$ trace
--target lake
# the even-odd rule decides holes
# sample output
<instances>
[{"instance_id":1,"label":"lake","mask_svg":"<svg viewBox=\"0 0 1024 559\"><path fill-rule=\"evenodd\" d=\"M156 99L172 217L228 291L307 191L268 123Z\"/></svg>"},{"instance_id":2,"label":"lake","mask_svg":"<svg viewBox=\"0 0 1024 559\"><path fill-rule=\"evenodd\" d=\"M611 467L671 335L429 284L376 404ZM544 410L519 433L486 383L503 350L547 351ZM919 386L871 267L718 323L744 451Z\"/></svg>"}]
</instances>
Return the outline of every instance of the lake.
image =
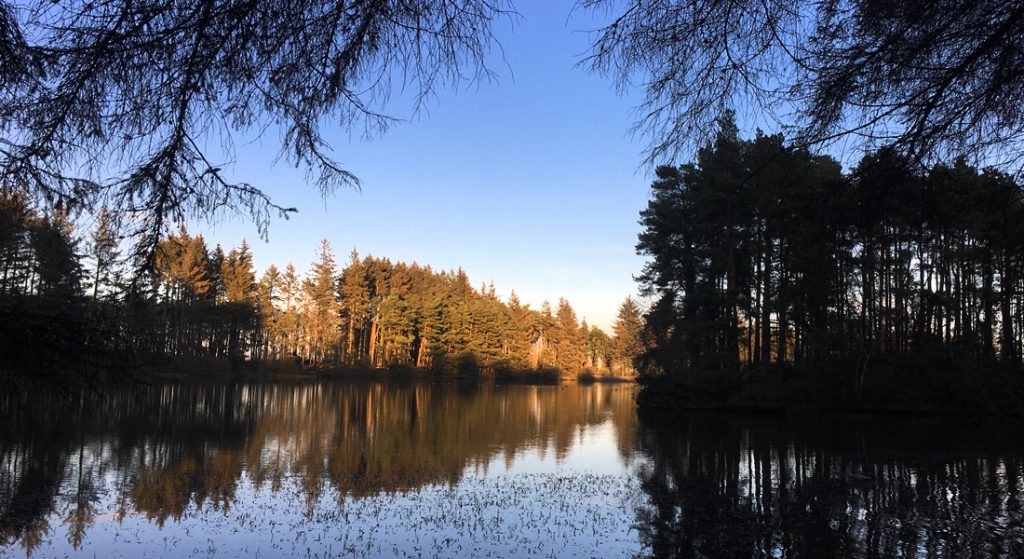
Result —
<instances>
[{"instance_id":1,"label":"lake","mask_svg":"<svg viewBox=\"0 0 1024 559\"><path fill-rule=\"evenodd\" d=\"M948 419L779 417L699 414L659 424L637 420L633 385L544 385L356 381L302 383L169 384L101 389L78 395L1 393L0 401L0 557L761 557L1024 557L1024 451L1019 426Z\"/></svg>"}]
</instances>

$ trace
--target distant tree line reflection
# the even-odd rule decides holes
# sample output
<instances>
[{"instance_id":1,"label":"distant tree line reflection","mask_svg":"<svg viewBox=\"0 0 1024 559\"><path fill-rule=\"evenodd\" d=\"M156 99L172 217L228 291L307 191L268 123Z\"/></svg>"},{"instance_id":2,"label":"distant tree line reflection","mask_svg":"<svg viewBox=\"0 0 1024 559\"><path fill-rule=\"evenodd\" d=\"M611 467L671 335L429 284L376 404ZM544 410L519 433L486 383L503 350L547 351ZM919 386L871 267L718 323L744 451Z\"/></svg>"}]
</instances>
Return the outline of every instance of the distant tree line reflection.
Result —
<instances>
[{"instance_id":1,"label":"distant tree line reflection","mask_svg":"<svg viewBox=\"0 0 1024 559\"><path fill-rule=\"evenodd\" d=\"M190 507L228 509L236 502L241 479L261 490L277 492L290 483L298 483L309 513L326 494L343 499L414 490L429 484L455 485L468 467L486 468L496 459L510 462L527 449L564 458L585 425L598 425L611 417L622 456L631 457L636 429L632 393L628 388L597 386L568 390L552 387L410 383L406 384L337 383L333 384L260 384L136 387L85 395L70 403L60 395L3 394L0 403L0 546L22 546L28 553L64 529L74 549L83 543L102 503L109 509L113 501L115 521L137 513L159 525L180 520Z\"/></svg>"}]
</instances>

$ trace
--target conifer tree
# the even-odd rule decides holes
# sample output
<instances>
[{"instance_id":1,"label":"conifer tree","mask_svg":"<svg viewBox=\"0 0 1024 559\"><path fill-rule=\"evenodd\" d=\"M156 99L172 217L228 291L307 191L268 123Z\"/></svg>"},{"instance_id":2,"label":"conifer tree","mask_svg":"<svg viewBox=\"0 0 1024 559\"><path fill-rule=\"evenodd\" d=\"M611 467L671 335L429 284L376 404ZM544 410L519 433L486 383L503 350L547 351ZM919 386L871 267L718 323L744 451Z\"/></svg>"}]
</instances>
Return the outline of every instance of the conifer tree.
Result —
<instances>
[{"instance_id":1,"label":"conifer tree","mask_svg":"<svg viewBox=\"0 0 1024 559\"><path fill-rule=\"evenodd\" d=\"M61 297L69 297L80 292L83 273L77 250L77 241L73 235L74 226L67 212L58 207L36 219L29 225L29 240L34 259L34 293Z\"/></svg>"},{"instance_id":2,"label":"conifer tree","mask_svg":"<svg viewBox=\"0 0 1024 559\"><path fill-rule=\"evenodd\" d=\"M33 259L30 246L28 229L30 222L36 218L35 212L30 206L24 194L4 189L0 191L0 263L2 270L0 289L0 296L23 294L27 292L30 270Z\"/></svg>"},{"instance_id":3,"label":"conifer tree","mask_svg":"<svg viewBox=\"0 0 1024 559\"><path fill-rule=\"evenodd\" d=\"M584 339L574 310L565 298L560 298L557 313L555 317L554 326L551 330L550 341L554 352L555 366L566 371L575 371L585 366L586 360Z\"/></svg>"},{"instance_id":4,"label":"conifer tree","mask_svg":"<svg viewBox=\"0 0 1024 559\"><path fill-rule=\"evenodd\" d=\"M341 274L340 285L339 289L343 316L345 320L346 333L344 338L345 348L344 358L348 364L352 365L356 363L357 350L363 346L364 332L370 316L370 291L365 271L357 250L353 249L350 255L349 264Z\"/></svg>"},{"instance_id":5,"label":"conifer tree","mask_svg":"<svg viewBox=\"0 0 1024 559\"><path fill-rule=\"evenodd\" d=\"M209 293L210 299L218 303L225 301L225 287L222 275L223 268L227 257L220 243L217 243L209 257L208 274L211 286Z\"/></svg>"},{"instance_id":6,"label":"conifer tree","mask_svg":"<svg viewBox=\"0 0 1024 559\"><path fill-rule=\"evenodd\" d=\"M337 294L337 271L333 253L327 240L323 238L317 259L311 266L309 274L303 284L304 311L302 320L308 348L307 358L318 364L333 362L336 357L340 338L341 310Z\"/></svg>"},{"instance_id":7,"label":"conifer tree","mask_svg":"<svg viewBox=\"0 0 1024 559\"><path fill-rule=\"evenodd\" d=\"M641 335L643 327L641 312L636 302L631 296L627 296L620 307L613 325L612 360L612 368L616 373L625 374L632 374L634 370L634 361L641 355L643 347L641 340Z\"/></svg>"},{"instance_id":8,"label":"conifer tree","mask_svg":"<svg viewBox=\"0 0 1024 559\"><path fill-rule=\"evenodd\" d=\"M280 353L278 345L281 338L280 309L282 275L273 263L267 269L260 279L257 289L257 312L259 319L259 328L261 343L259 348L263 357L275 356Z\"/></svg>"},{"instance_id":9,"label":"conifer tree","mask_svg":"<svg viewBox=\"0 0 1024 559\"><path fill-rule=\"evenodd\" d=\"M281 279L280 297L282 308L279 324L279 335L281 339L280 343L287 356L299 357L301 330L300 311L302 292L302 286L295 267L293 263L289 262Z\"/></svg>"},{"instance_id":10,"label":"conifer tree","mask_svg":"<svg viewBox=\"0 0 1024 559\"><path fill-rule=\"evenodd\" d=\"M171 302L186 304L207 295L212 286L209 277L209 262L204 241L201 236L191 237L183 226L178 232L159 242L157 246L155 267L159 275L166 299Z\"/></svg>"},{"instance_id":11,"label":"conifer tree","mask_svg":"<svg viewBox=\"0 0 1024 559\"><path fill-rule=\"evenodd\" d=\"M532 320L529 307L522 305L517 293L512 289L507 306L508 325L509 333L508 340L510 356L519 358L524 365L528 362L532 345L537 338L538 334Z\"/></svg>"},{"instance_id":12,"label":"conifer tree","mask_svg":"<svg viewBox=\"0 0 1024 559\"><path fill-rule=\"evenodd\" d=\"M120 240L117 235L117 227L115 216L103 205L96 216L96 224L94 229L90 234L90 255L94 261L94 265L92 281L92 296L94 300L98 300L102 291L104 299L109 301L116 299L121 283L121 277L118 267L120 255L118 248Z\"/></svg>"},{"instance_id":13,"label":"conifer tree","mask_svg":"<svg viewBox=\"0 0 1024 559\"><path fill-rule=\"evenodd\" d=\"M256 290L256 276L253 268L252 255L247 243L244 239L239 247L231 249L221 266L221 280L224 286L224 298L228 302L251 304L255 300Z\"/></svg>"},{"instance_id":14,"label":"conifer tree","mask_svg":"<svg viewBox=\"0 0 1024 559\"><path fill-rule=\"evenodd\" d=\"M868 155L845 177L836 161L785 145L783 137L759 135L751 140L738 140L729 117L721 120L719 139L701 150L695 162L677 168L659 167L648 208L643 212L639 251L651 257L640 279L644 292L655 299L645 319L645 364L662 371L761 369L831 363L856 372L851 383L859 391L869 365L884 358L926 360L939 353L958 365L1002 362L1015 366L1021 361L1020 334L1024 326L1020 312L1022 282L1019 252L1024 243L1024 189L1013 178L991 169L979 171L963 160L929 169L889 148ZM616 343L636 340L633 335L619 335Z\"/></svg>"},{"instance_id":15,"label":"conifer tree","mask_svg":"<svg viewBox=\"0 0 1024 559\"><path fill-rule=\"evenodd\" d=\"M256 290L256 277L253 267L252 256L247 243L244 239L239 247L231 249L222 262L220 268L220 280L223 286L223 304L218 312L228 317L228 338L227 355L233 359L240 359L248 348L251 340L256 338L257 319L255 314Z\"/></svg>"}]
</instances>

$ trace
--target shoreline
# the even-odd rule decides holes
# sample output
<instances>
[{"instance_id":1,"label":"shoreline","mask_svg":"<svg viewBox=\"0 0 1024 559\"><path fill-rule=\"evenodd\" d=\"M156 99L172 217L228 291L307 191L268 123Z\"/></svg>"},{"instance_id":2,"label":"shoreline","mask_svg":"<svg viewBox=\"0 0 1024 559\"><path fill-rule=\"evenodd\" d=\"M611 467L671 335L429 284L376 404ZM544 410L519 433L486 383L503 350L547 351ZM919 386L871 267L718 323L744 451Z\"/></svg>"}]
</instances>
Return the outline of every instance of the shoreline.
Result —
<instances>
[{"instance_id":1,"label":"shoreline","mask_svg":"<svg viewBox=\"0 0 1024 559\"><path fill-rule=\"evenodd\" d=\"M902 416L927 417L1001 417L1024 418L1024 374L1017 368L983 368L965 372L961 370L918 370L914 368L890 366L871 371L868 381L858 386L842 375L841 369L824 367L768 371L693 371L674 376L658 375L637 379L640 386L637 397L638 412L653 418L667 418L690 413L761 414L777 416L811 416L844 415L889 417Z\"/></svg>"},{"instance_id":2,"label":"shoreline","mask_svg":"<svg viewBox=\"0 0 1024 559\"><path fill-rule=\"evenodd\" d=\"M177 358L164 363L155 363L135 368L131 373L149 380L166 381L199 381L206 380L229 381L293 381L350 380L401 380L448 381L476 381L505 383L550 384L575 383L584 384L636 384L636 378L610 374L566 373L552 369L497 372L485 371L475 374L403 366L395 367L345 367L303 368L292 362L232 362L220 359L202 358Z\"/></svg>"}]
</instances>

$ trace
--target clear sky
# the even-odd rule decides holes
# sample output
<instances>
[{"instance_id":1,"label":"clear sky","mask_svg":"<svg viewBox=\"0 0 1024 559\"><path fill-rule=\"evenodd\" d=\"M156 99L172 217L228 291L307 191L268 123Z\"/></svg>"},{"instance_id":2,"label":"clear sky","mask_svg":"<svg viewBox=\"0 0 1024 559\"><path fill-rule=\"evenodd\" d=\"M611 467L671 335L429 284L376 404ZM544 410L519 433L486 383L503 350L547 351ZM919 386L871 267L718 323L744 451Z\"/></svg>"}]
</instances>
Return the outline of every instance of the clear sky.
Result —
<instances>
[{"instance_id":1,"label":"clear sky","mask_svg":"<svg viewBox=\"0 0 1024 559\"><path fill-rule=\"evenodd\" d=\"M570 300L581 319L608 329L622 300L637 290L633 277L642 267L643 259L633 253L639 229L638 213L646 204L652 172L640 167L643 140L629 137L634 100L617 94L609 81L575 66L589 45L588 31L600 26L588 13L570 15L573 2L517 1L521 17L515 24L500 24L496 31L504 52L494 51L490 65L498 81L455 91L442 89L418 116L398 101L388 108L392 116L410 119L369 142L341 129L326 131L336 158L363 181L363 191L341 190L325 199L305 179L304 171L284 164L270 165L278 149L273 131L260 141L237 146L232 177L261 186L277 203L300 210L288 221L277 219L271 225L269 243L261 242L254 225L239 217L213 226L193 224L212 242L230 247L246 237L253 247L257 269L291 262L306 271L322 237L330 240L341 265L352 251L446 269L464 268L476 286L492 280L504 300L513 288L524 302L536 308L547 298L554 304L563 296Z\"/></svg>"}]
</instances>

